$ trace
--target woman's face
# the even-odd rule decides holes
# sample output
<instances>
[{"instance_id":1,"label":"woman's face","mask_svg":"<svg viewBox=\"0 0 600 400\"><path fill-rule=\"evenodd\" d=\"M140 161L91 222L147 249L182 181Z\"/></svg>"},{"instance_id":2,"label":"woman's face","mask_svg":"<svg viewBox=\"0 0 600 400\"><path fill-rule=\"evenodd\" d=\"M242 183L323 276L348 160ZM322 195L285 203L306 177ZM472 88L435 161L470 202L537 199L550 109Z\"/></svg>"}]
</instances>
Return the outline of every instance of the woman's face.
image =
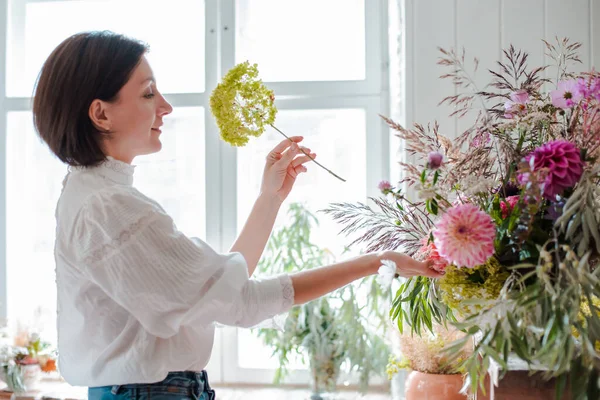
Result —
<instances>
[{"instance_id":1,"label":"woman's face","mask_svg":"<svg viewBox=\"0 0 600 400\"><path fill-rule=\"evenodd\" d=\"M104 143L106 155L130 164L136 156L158 152L162 146L160 139L161 132L160 128L163 124L163 117L171 113L173 109L158 90L152 70L145 56L143 56L127 83L120 90L114 103L101 102L104 115L101 115L111 136ZM94 113L93 104L90 113Z\"/></svg>"}]
</instances>

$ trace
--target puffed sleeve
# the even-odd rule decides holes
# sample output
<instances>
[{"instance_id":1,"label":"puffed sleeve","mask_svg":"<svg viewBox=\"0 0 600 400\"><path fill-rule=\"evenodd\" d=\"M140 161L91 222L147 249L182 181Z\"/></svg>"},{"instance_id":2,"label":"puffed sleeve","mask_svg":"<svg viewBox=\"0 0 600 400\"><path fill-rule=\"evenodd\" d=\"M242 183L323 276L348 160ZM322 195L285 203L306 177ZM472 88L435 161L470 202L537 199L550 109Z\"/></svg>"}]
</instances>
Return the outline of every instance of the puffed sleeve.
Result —
<instances>
[{"instance_id":1,"label":"puffed sleeve","mask_svg":"<svg viewBox=\"0 0 600 400\"><path fill-rule=\"evenodd\" d=\"M172 220L161 207L134 189L118 187L103 191L88 198L79 212L73 229L72 242L77 249L82 271L92 282L100 287L117 303L133 315L149 333L162 338L167 338L176 334L182 326L198 324L206 325L214 323L244 327L248 327L286 311L293 305L294 293L290 277L286 275L264 280L249 279L247 265L241 253L219 254L201 240L187 237L177 229Z\"/></svg>"}]
</instances>

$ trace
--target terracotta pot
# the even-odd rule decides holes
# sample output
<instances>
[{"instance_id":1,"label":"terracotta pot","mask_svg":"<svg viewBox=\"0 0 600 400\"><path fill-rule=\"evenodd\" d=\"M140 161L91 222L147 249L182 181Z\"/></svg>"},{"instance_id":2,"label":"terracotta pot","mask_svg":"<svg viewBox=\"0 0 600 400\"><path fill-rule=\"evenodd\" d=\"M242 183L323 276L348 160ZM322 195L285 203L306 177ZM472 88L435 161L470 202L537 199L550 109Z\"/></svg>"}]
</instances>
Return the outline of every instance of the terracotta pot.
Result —
<instances>
[{"instance_id":1,"label":"terracotta pot","mask_svg":"<svg viewBox=\"0 0 600 400\"><path fill-rule=\"evenodd\" d=\"M467 396L459 393L463 385L463 379L462 375L447 375L429 374L416 371L412 371L408 376L406 380L406 387L405 392L406 396L406 400L466 400Z\"/></svg>"}]
</instances>

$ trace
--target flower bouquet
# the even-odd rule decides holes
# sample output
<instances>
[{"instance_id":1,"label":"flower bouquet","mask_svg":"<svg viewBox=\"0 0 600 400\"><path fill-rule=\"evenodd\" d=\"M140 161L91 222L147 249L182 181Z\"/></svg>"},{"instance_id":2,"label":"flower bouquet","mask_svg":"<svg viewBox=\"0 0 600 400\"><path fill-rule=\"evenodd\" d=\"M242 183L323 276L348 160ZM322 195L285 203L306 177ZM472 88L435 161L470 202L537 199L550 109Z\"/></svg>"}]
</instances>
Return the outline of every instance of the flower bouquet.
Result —
<instances>
[{"instance_id":1,"label":"flower bouquet","mask_svg":"<svg viewBox=\"0 0 600 400\"><path fill-rule=\"evenodd\" d=\"M491 75L492 81L486 88L478 88L467 65L465 54L441 49L440 64L451 70L441 78L452 79L458 92L442 101L455 107L454 116L471 116L474 124L453 140L443 135L438 124L407 129L384 117L403 142L414 163L404 163L404 187L410 187L417 196L405 194L402 185L395 187L386 181L379 185L384 197L373 199L375 205L340 203L332 204L326 211L342 224L344 233L361 233L352 244L366 243L368 251L400 249L417 258L431 260L433 268L446 273L438 280L421 277L412 278L402 282L393 302L391 315L402 331L408 326L414 334L420 335L437 323L452 323L467 334L464 338L447 347L446 351L457 356L466 342L475 338L473 355L457 361L457 367L467 372L467 383L473 392L483 385L485 376L493 363L504 373L508 370L509 358L517 357L531 370L542 370L545 378L557 378L556 393L560 396L569 386L575 399L597 399L600 362L600 284L598 264L600 253L600 75L594 71L576 74L570 72L571 66L579 61L577 51L580 46L565 39L553 44L544 42L553 65L529 69L527 54L510 47Z\"/></svg>"}]
</instances>

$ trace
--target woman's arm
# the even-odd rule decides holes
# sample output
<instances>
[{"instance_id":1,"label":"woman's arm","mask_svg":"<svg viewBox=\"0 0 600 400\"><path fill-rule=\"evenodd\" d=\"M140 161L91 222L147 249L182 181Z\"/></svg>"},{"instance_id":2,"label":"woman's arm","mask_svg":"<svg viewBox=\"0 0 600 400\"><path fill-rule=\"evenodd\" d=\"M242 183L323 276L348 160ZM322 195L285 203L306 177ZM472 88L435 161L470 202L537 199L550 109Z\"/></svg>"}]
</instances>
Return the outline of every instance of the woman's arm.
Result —
<instances>
[{"instance_id":1,"label":"woman's arm","mask_svg":"<svg viewBox=\"0 0 600 400\"><path fill-rule=\"evenodd\" d=\"M429 267L429 263L417 261L401 253L390 251L368 254L342 262L319 268L304 271L291 275L295 295L294 304L302 304L315 299L342 287L358 279L371 275L376 274L383 260L390 260L395 262L400 276L409 277L420 275L436 278L442 275Z\"/></svg>"},{"instance_id":2,"label":"woman's arm","mask_svg":"<svg viewBox=\"0 0 600 400\"><path fill-rule=\"evenodd\" d=\"M243 255L247 263L249 276L252 276L264 249L273 227L277 215L281 205L281 201L273 196L266 196L261 194L256 201L248 218L240 234L231 248L230 252L238 252Z\"/></svg>"}]
</instances>

